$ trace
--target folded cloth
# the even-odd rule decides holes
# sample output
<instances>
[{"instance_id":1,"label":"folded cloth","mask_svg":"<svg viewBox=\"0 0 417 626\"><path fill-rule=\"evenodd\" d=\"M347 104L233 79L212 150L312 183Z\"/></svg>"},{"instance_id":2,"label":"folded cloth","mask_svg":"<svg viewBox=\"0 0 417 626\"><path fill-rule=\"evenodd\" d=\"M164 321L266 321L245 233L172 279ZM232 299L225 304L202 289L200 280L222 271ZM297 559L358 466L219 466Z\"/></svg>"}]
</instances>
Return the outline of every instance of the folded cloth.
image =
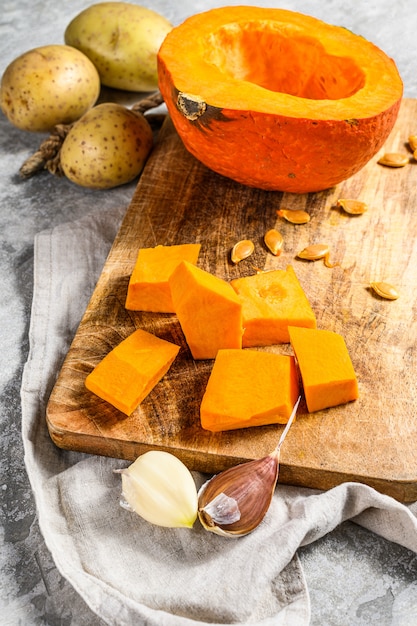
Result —
<instances>
[{"instance_id":1,"label":"folded cloth","mask_svg":"<svg viewBox=\"0 0 417 626\"><path fill-rule=\"evenodd\" d=\"M347 482L326 492L278 485L269 510L262 524L250 535L237 539L224 538L205 531L197 522L193 529L167 529L151 525L119 505L121 477L112 470L129 465L125 461L61 450L51 442L45 420L46 405L61 365L86 307L124 213L123 208L95 212L76 222L65 224L38 234L35 240L34 290L30 330L30 351L22 382L22 429L26 467L35 497L41 531L58 568L97 615L109 625L196 626L206 624L250 624L262 626L306 626L310 620L309 596L297 550L323 536L345 520L352 520L390 540L417 552L417 506L407 507L365 485ZM194 472L197 485L207 478Z\"/></svg>"}]
</instances>

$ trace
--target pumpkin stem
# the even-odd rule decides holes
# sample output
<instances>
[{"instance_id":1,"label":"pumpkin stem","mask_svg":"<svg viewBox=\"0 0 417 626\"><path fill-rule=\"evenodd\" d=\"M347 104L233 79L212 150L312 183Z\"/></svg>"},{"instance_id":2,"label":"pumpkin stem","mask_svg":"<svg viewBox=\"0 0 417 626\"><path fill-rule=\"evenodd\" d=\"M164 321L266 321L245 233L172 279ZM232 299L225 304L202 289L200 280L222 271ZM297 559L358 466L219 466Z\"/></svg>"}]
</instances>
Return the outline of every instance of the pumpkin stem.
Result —
<instances>
[{"instance_id":1,"label":"pumpkin stem","mask_svg":"<svg viewBox=\"0 0 417 626\"><path fill-rule=\"evenodd\" d=\"M185 118L193 122L204 114L207 108L207 103L198 96L193 95L179 92L177 98L177 106L180 112L183 114Z\"/></svg>"}]
</instances>

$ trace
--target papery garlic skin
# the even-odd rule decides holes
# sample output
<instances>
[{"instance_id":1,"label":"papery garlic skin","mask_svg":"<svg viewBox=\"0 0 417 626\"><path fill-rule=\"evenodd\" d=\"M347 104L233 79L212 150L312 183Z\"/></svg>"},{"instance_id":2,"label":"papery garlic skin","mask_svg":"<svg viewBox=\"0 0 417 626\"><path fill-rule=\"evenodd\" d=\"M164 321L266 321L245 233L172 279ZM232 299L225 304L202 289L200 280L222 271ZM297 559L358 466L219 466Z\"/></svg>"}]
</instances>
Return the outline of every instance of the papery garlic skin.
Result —
<instances>
[{"instance_id":1,"label":"papery garlic skin","mask_svg":"<svg viewBox=\"0 0 417 626\"><path fill-rule=\"evenodd\" d=\"M176 457L169 453L161 451L149 451L140 456L133 464L120 472L122 476L122 496L131 509L145 520L153 524L164 527L177 528L181 527L192 528L197 517L198 502L196 485L188 468Z\"/></svg>"},{"instance_id":2,"label":"papery garlic skin","mask_svg":"<svg viewBox=\"0 0 417 626\"><path fill-rule=\"evenodd\" d=\"M209 516L215 524L230 524L240 520L241 516L240 510L237 501L224 493L222 491L203 507L202 512L204 511L205 517Z\"/></svg>"}]
</instances>

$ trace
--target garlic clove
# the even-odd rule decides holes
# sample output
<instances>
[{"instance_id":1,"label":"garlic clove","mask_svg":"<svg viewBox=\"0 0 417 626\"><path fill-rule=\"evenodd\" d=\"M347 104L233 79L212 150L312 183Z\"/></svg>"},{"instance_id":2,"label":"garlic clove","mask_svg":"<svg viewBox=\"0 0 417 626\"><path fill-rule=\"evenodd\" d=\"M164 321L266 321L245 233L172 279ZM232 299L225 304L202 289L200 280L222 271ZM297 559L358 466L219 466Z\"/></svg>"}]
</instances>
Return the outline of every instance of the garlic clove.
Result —
<instances>
[{"instance_id":1,"label":"garlic clove","mask_svg":"<svg viewBox=\"0 0 417 626\"><path fill-rule=\"evenodd\" d=\"M183 527L192 528L197 517L198 502L196 485L188 468L176 457L169 453L161 451L149 451L140 456L134 463L124 470L115 470L122 475L122 495L121 506L132 510L147 521L153 524L165 527Z\"/></svg>"},{"instance_id":2,"label":"garlic clove","mask_svg":"<svg viewBox=\"0 0 417 626\"><path fill-rule=\"evenodd\" d=\"M224 536L235 537L247 535L255 529L262 521L270 506L277 482L279 470L279 459L281 446L294 419L300 400L299 396L286 426L274 451L263 458L243 463L228 469L216 475L204 484L198 492L198 516L203 527L207 530Z\"/></svg>"},{"instance_id":3,"label":"garlic clove","mask_svg":"<svg viewBox=\"0 0 417 626\"><path fill-rule=\"evenodd\" d=\"M220 534L243 536L254 530L263 519L269 507L274 491L278 476L278 456L274 453L261 459L243 463L228 469L209 480L200 490L198 501L198 516L205 529Z\"/></svg>"}]
</instances>

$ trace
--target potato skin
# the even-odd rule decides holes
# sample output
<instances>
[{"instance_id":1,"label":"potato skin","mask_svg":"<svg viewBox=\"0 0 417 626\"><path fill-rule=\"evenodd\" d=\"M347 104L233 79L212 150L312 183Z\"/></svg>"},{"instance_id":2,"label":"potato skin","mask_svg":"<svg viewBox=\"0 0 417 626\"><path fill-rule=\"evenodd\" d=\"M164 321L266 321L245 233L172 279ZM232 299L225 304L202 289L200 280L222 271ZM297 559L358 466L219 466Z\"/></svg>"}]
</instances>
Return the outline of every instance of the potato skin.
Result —
<instances>
[{"instance_id":1,"label":"potato skin","mask_svg":"<svg viewBox=\"0 0 417 626\"><path fill-rule=\"evenodd\" d=\"M9 64L2 77L0 87L0 107L10 122L20 129L35 132L50 132L57 123L69 124L79 119L96 102L100 92L100 81L98 72L90 60L81 51L66 45L49 45L32 49L22 54Z\"/></svg>"},{"instance_id":2,"label":"potato skin","mask_svg":"<svg viewBox=\"0 0 417 626\"><path fill-rule=\"evenodd\" d=\"M121 105L112 103L103 103L94 107L83 116L70 130L63 143L60 154L61 167L66 177L73 182L81 186L93 189L109 189L129 182L139 175L151 150L153 143L153 134L149 124L143 115L135 113Z\"/></svg>"},{"instance_id":3,"label":"potato skin","mask_svg":"<svg viewBox=\"0 0 417 626\"><path fill-rule=\"evenodd\" d=\"M67 44L79 49L87 55L98 69L102 84L108 87L133 92L144 92L153 91L158 88L156 55L163 40L172 27L171 23L158 13L146 8L126 2L104 2L94 4L77 15L67 26L64 37Z\"/></svg>"}]
</instances>

